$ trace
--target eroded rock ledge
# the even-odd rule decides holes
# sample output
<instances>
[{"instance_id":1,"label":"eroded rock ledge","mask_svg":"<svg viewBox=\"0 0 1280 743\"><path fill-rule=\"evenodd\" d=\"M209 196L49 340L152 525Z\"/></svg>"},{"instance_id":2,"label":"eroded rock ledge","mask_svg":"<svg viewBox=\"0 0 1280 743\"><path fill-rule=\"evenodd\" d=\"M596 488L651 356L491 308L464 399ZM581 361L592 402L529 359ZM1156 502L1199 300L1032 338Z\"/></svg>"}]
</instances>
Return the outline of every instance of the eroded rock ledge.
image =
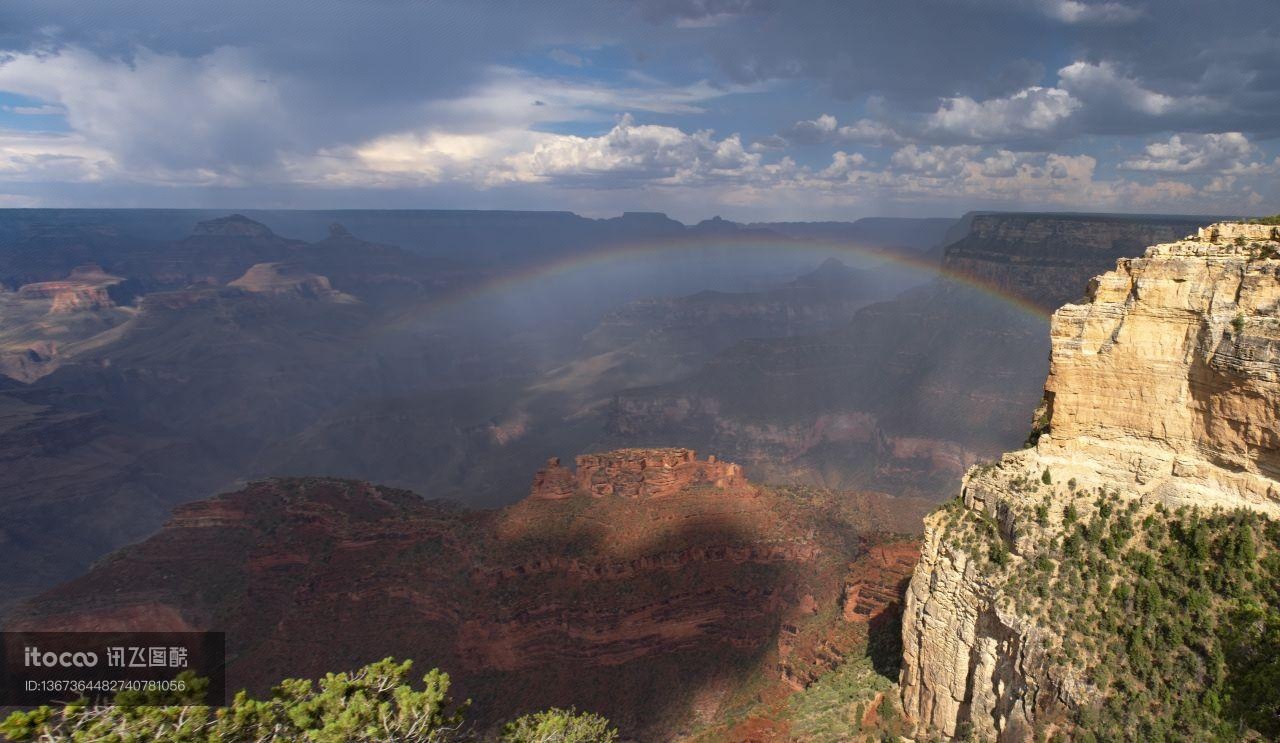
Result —
<instances>
[{"instance_id":1,"label":"eroded rock ledge","mask_svg":"<svg viewBox=\"0 0 1280 743\"><path fill-rule=\"evenodd\" d=\"M630 498L661 497L673 495L697 483L708 484L720 489L743 487L746 483L739 465L718 461L713 455L706 460L697 460L694 450L682 448L653 448L649 449L622 449L605 453L581 455L576 458L576 471L561 465L560 458L551 458L545 467L536 473L531 491L531 497L541 499L559 499L588 494L595 497L614 495Z\"/></svg>"}]
</instances>

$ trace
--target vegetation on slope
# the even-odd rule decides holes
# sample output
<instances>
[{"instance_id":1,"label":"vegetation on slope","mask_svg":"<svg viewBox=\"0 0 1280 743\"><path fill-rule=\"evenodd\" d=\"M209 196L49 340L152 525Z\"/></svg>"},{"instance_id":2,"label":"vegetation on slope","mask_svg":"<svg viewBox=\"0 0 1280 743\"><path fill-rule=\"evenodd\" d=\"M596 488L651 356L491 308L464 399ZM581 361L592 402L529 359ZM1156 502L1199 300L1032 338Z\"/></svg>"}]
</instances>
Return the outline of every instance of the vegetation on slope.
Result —
<instances>
[{"instance_id":1,"label":"vegetation on slope","mask_svg":"<svg viewBox=\"0 0 1280 743\"><path fill-rule=\"evenodd\" d=\"M1015 559L992 519L955 502L947 507L948 531L954 545L966 550L1004 581L1000 599L1004 609L1033 619L1040 628L1046 662L1093 690L1098 703L1079 710L1067 726L1075 729L1075 740L1223 741L1280 738L1280 577L1280 524L1254 511L1147 506L1113 491L1078 492L1073 481L1066 492L1049 493L1029 512L1015 514L1015 523L1058 527L1037 530L1033 551L1020 541L1021 559ZM1023 481L1025 491L1049 490Z\"/></svg>"},{"instance_id":2,"label":"vegetation on slope","mask_svg":"<svg viewBox=\"0 0 1280 743\"><path fill-rule=\"evenodd\" d=\"M189 702L202 697L205 681L188 677L187 692L177 698L122 691L112 705L94 705L86 702L15 712L0 724L0 737L19 742L106 741L121 743L162 740L184 743L208 743L309 741L315 743L355 743L381 741L440 743L476 740L478 736L466 725L465 712L470 702L455 704L449 695L450 676L435 668L422 677L423 688L416 690L408 678L412 661L397 663L390 657L350 673L327 674L318 684L308 679L286 679L265 699L252 699L242 690L228 707L197 706ZM618 736L606 718L572 710L552 709L518 718L504 727L499 738L503 743L612 743Z\"/></svg>"},{"instance_id":3,"label":"vegetation on slope","mask_svg":"<svg viewBox=\"0 0 1280 743\"><path fill-rule=\"evenodd\" d=\"M847 660L806 688L788 698L787 711L791 739L801 741L840 741L873 740L897 741L909 731L901 711L898 687L893 681L876 671L869 657Z\"/></svg>"}]
</instances>

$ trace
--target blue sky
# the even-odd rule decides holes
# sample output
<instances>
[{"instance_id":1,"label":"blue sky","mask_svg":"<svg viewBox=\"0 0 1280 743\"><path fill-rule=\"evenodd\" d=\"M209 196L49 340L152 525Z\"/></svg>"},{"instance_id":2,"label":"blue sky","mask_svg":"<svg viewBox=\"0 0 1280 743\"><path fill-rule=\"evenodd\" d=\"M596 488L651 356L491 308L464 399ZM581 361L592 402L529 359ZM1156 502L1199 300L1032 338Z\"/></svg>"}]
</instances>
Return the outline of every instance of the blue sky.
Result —
<instances>
[{"instance_id":1,"label":"blue sky","mask_svg":"<svg viewBox=\"0 0 1280 743\"><path fill-rule=\"evenodd\" d=\"M1280 21L1271 0L942 0L889 3L869 0L557 0L553 2L365 0L191 3L156 0L12 0L0 7L0 206L416 207L569 209L596 216L652 208L690 222L716 214L738 219L848 219L877 214L955 215L974 208L1267 214L1280 210Z\"/></svg>"}]
</instances>

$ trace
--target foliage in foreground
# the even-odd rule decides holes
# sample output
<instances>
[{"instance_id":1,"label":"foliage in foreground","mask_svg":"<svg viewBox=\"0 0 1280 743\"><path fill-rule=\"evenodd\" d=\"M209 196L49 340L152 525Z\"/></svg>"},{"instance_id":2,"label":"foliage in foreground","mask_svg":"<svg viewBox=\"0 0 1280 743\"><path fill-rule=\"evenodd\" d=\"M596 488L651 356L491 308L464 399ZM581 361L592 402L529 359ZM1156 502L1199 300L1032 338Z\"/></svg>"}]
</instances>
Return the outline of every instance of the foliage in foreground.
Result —
<instances>
[{"instance_id":1,"label":"foliage in foreground","mask_svg":"<svg viewBox=\"0 0 1280 743\"><path fill-rule=\"evenodd\" d=\"M470 702L455 704L449 696L450 679L446 673L434 668L421 678L423 686L416 690L408 679L412 661L397 663L390 657L350 673L328 674L317 683L307 679L286 679L265 699L252 699L242 690L227 708L190 705L190 701L201 696L204 680L186 677L188 692L182 698L150 696L122 691L113 706L80 703L15 712L0 724L0 737L15 741L128 743L163 740L178 743L283 743L287 741L308 741L314 743L370 743L377 741L432 743L473 740L477 737L465 727L465 711ZM503 729L503 743L612 743L618 737L606 718L587 713L554 709L520 718Z\"/></svg>"},{"instance_id":2,"label":"foliage in foreground","mask_svg":"<svg viewBox=\"0 0 1280 743\"><path fill-rule=\"evenodd\" d=\"M553 708L545 711L523 716L505 726L501 738L504 743L614 743L619 736L605 717L589 713L577 713L574 709L566 710Z\"/></svg>"}]
</instances>

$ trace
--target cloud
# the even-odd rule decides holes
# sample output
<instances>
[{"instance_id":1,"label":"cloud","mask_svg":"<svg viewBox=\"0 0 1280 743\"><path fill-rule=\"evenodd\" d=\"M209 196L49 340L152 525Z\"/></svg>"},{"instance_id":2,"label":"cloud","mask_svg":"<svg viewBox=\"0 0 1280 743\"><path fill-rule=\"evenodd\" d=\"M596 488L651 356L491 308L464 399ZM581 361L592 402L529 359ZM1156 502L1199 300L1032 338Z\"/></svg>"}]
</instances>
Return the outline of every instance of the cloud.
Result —
<instances>
[{"instance_id":1,"label":"cloud","mask_svg":"<svg viewBox=\"0 0 1280 743\"><path fill-rule=\"evenodd\" d=\"M596 137L549 135L541 138L531 150L506 157L488 180L498 182L539 182L556 181L569 184L588 182L649 182L657 184L685 184L712 179L722 180L749 177L761 170L761 155L747 151L736 133L718 140L710 129L688 133L671 126L636 124L631 115L626 115L606 134Z\"/></svg>"},{"instance_id":2,"label":"cloud","mask_svg":"<svg viewBox=\"0 0 1280 743\"><path fill-rule=\"evenodd\" d=\"M170 192L185 205L266 194L281 205L332 205L346 199L417 205L429 196L443 205L566 208L589 201L598 209L714 207L721 203L775 210L788 203L799 218L819 204L850 217L852 205L927 203L951 213L978 206L1116 207L1141 201L1173 210L1227 199L1280 198L1274 176L1280 123L1280 23L1269 0L1233 0L1224 7L1195 0L976 0L887 4L879 0L568 0L552 5L454 2L351 4L342 0L177 4L160 0L120 0L106 5L60 0L12 0L0 25L0 90L22 95L4 114L12 126L31 127L20 115L58 115L58 133L4 132L0 139L0 176L14 194L38 193L42 203L166 203ZM1242 155L1229 134L1242 136L1253 150Z\"/></svg>"},{"instance_id":3,"label":"cloud","mask_svg":"<svg viewBox=\"0 0 1280 743\"><path fill-rule=\"evenodd\" d=\"M927 118L927 129L936 132L942 132L977 141L1046 134L1056 129L1081 107L1081 102L1064 89L1034 86L1020 91L1008 97L991 99L979 102L967 97L946 98L935 112Z\"/></svg>"},{"instance_id":4,"label":"cloud","mask_svg":"<svg viewBox=\"0 0 1280 743\"><path fill-rule=\"evenodd\" d=\"M1246 136L1238 132L1203 134L1175 134L1166 141L1149 143L1141 155L1125 160L1120 167L1127 170L1169 173L1211 173L1232 175L1253 174L1275 171L1275 166L1251 159L1257 155L1257 149ZM1214 191L1226 190L1220 187Z\"/></svg>"},{"instance_id":5,"label":"cloud","mask_svg":"<svg viewBox=\"0 0 1280 743\"><path fill-rule=\"evenodd\" d=\"M80 136L34 132L16 132L0 130L0 180L9 183L46 181L76 183L101 181L114 171L115 165L110 154L87 143Z\"/></svg>"},{"instance_id":6,"label":"cloud","mask_svg":"<svg viewBox=\"0 0 1280 743\"><path fill-rule=\"evenodd\" d=\"M274 84L261 79L241 50L221 48L194 59L139 50L129 59L102 57L80 48L70 47L51 52L12 54L0 59L0 87L65 109L67 123L87 145L109 153L119 166L160 177L165 173L185 173L183 179L268 162L289 139L289 115Z\"/></svg>"},{"instance_id":7,"label":"cloud","mask_svg":"<svg viewBox=\"0 0 1280 743\"><path fill-rule=\"evenodd\" d=\"M417 125L386 132L384 123L371 116L367 130L347 141L302 137L310 122L290 80L266 75L243 49L219 48L197 58L137 50L129 57L103 57L78 47L0 56L0 88L46 102L40 107L64 114L73 137L32 136L0 139L2 171L12 178L82 181L114 178L125 182L231 186L288 182L309 185L370 185L380 187L477 179L464 176L471 162L507 154L545 138L535 128L563 122L609 122L623 106L639 112L679 115L699 115L708 101L753 87L719 87L702 80L676 86L642 75L632 75L624 85L538 76L511 67L497 66L487 69L483 81L462 96L423 102L417 106ZM352 173L340 173L340 164L354 168Z\"/></svg>"},{"instance_id":8,"label":"cloud","mask_svg":"<svg viewBox=\"0 0 1280 743\"><path fill-rule=\"evenodd\" d=\"M679 28L708 28L728 23L740 17L765 12L776 6L775 0L643 0L637 3L645 17L656 23L670 23Z\"/></svg>"},{"instance_id":9,"label":"cloud","mask_svg":"<svg viewBox=\"0 0 1280 743\"><path fill-rule=\"evenodd\" d=\"M858 119L853 125L840 125L834 116L823 113L813 120L799 120L787 130L779 135L782 141L789 141L801 144L814 144L834 142L859 142L880 145L901 142L904 138L889 125L867 118Z\"/></svg>"},{"instance_id":10,"label":"cloud","mask_svg":"<svg viewBox=\"0 0 1280 743\"><path fill-rule=\"evenodd\" d=\"M65 114L65 108L58 105L43 104L34 106L4 106L3 110L19 115L41 116L54 115L61 115Z\"/></svg>"},{"instance_id":11,"label":"cloud","mask_svg":"<svg viewBox=\"0 0 1280 743\"><path fill-rule=\"evenodd\" d=\"M1124 109L1151 116L1158 116L1205 107L1211 102L1204 96L1177 97L1156 91L1144 86L1139 80L1121 74L1113 63L1105 61L1097 63L1077 61L1059 70L1059 85L1073 95L1093 106L1104 106L1114 109Z\"/></svg>"},{"instance_id":12,"label":"cloud","mask_svg":"<svg viewBox=\"0 0 1280 743\"><path fill-rule=\"evenodd\" d=\"M1042 0L1039 4L1042 11L1050 17L1068 24L1098 23L1103 24L1121 24L1136 21L1144 15L1141 10L1119 2L1083 2L1079 0Z\"/></svg>"},{"instance_id":13,"label":"cloud","mask_svg":"<svg viewBox=\"0 0 1280 743\"><path fill-rule=\"evenodd\" d=\"M561 64L572 67L581 68L585 66L586 60L581 56L559 48L550 50L547 55L550 59Z\"/></svg>"},{"instance_id":14,"label":"cloud","mask_svg":"<svg viewBox=\"0 0 1280 743\"><path fill-rule=\"evenodd\" d=\"M766 166L761 155L745 149L738 134L718 137L710 130L684 131L677 127L637 123L631 115L624 115L609 131L595 137L509 129L480 134L404 133L381 137L360 146L327 151L314 158L303 158L292 164L294 176L317 185L391 187L452 182L480 189L525 184L612 189L658 187L772 178L795 166L788 159Z\"/></svg>"},{"instance_id":15,"label":"cloud","mask_svg":"<svg viewBox=\"0 0 1280 743\"><path fill-rule=\"evenodd\" d=\"M895 152L889 162L900 170L933 176L955 175L963 171L965 167L981 150L975 146L955 146L947 147L937 145L923 149L914 144L909 144Z\"/></svg>"},{"instance_id":16,"label":"cloud","mask_svg":"<svg viewBox=\"0 0 1280 743\"><path fill-rule=\"evenodd\" d=\"M862 153L847 153L843 151L833 153L831 163L814 177L820 180L838 180L853 181L866 172L869 161Z\"/></svg>"}]
</instances>

